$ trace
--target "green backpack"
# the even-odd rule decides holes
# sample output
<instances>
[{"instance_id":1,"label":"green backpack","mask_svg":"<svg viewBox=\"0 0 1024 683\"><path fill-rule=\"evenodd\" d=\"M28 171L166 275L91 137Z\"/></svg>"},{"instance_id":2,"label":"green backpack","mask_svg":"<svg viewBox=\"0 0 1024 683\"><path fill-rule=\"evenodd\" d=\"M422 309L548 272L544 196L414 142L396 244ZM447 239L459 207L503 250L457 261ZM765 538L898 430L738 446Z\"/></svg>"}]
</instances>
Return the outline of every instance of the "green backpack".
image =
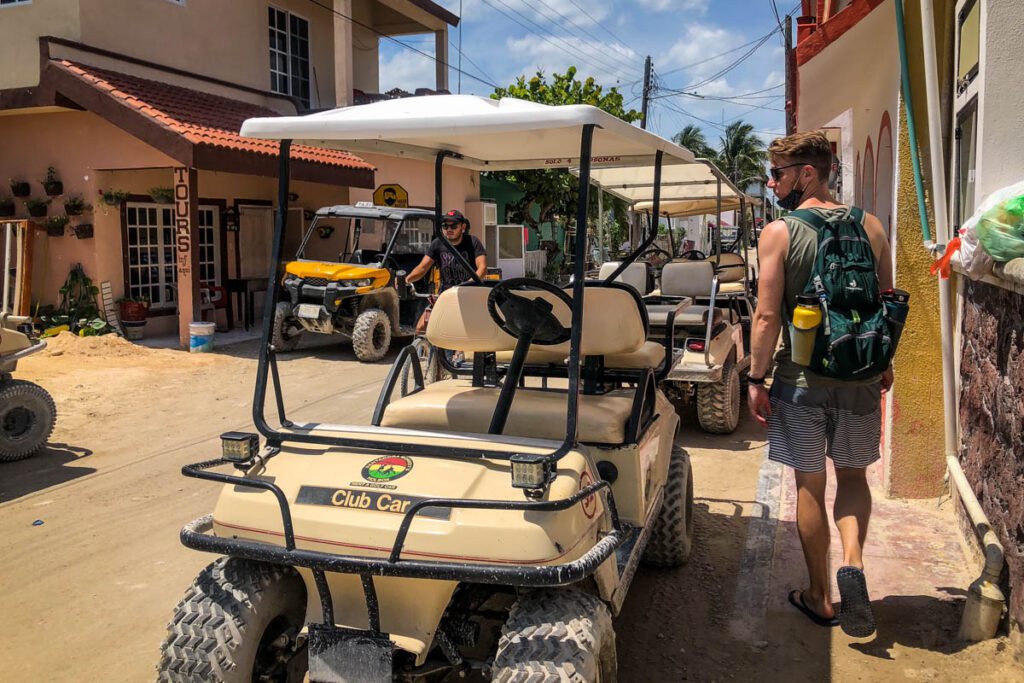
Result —
<instances>
[{"instance_id":1,"label":"green backpack","mask_svg":"<svg viewBox=\"0 0 1024 683\"><path fill-rule=\"evenodd\" d=\"M860 208L849 207L845 212L835 212L827 219L813 211L802 209L791 212L787 217L814 227L818 236L817 254L803 294L816 297L822 302L822 323L818 329L809 369L819 375L840 380L863 380L879 375L889 366L895 349L886 310L880 295L875 258L863 225L864 213Z\"/></svg>"}]
</instances>

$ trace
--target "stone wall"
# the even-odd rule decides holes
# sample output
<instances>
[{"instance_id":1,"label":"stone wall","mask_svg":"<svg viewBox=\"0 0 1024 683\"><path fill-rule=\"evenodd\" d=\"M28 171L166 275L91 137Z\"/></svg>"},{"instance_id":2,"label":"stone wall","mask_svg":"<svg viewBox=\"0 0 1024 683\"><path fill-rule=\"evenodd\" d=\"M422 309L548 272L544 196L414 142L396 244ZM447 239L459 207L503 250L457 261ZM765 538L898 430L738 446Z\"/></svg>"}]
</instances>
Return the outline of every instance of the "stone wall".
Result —
<instances>
[{"instance_id":1,"label":"stone wall","mask_svg":"<svg viewBox=\"0 0 1024 683\"><path fill-rule=\"evenodd\" d=\"M961 389L959 415L962 438L961 463L969 481L1004 546L1008 568L1010 593L1009 604L1010 615L1019 627L1024 627L1024 296L984 283L966 282L964 291L963 340L961 363Z\"/></svg>"}]
</instances>

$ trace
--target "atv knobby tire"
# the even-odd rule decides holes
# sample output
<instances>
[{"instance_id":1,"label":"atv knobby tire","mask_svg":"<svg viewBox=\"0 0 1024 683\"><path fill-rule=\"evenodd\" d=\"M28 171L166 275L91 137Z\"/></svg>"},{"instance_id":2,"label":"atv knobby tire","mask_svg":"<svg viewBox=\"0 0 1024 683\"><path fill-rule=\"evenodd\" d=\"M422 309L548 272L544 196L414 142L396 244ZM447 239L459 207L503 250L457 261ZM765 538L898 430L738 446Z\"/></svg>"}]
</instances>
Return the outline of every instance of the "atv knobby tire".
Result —
<instances>
[{"instance_id":1,"label":"atv knobby tire","mask_svg":"<svg viewBox=\"0 0 1024 683\"><path fill-rule=\"evenodd\" d=\"M512 608L502 630L492 670L492 682L499 683L615 683L617 667L615 637L609 610L598 597L569 588L534 590L522 593Z\"/></svg>"},{"instance_id":2,"label":"atv knobby tire","mask_svg":"<svg viewBox=\"0 0 1024 683\"><path fill-rule=\"evenodd\" d=\"M687 562L692 546L693 524L693 491L692 470L689 458L686 452L678 446L674 446L670 458L669 470L661 509L654 523L648 543L644 551L643 560L645 564L660 567L679 567Z\"/></svg>"},{"instance_id":3,"label":"atv knobby tire","mask_svg":"<svg viewBox=\"0 0 1024 683\"><path fill-rule=\"evenodd\" d=\"M740 375L734 359L731 355L723 368L722 378L716 383L700 383L697 388L697 411L699 424L704 431L716 434L731 434L738 425L740 414Z\"/></svg>"},{"instance_id":4,"label":"atv knobby tire","mask_svg":"<svg viewBox=\"0 0 1024 683\"><path fill-rule=\"evenodd\" d=\"M389 350L391 339L391 322L389 317L383 310L376 308L371 308L366 310L357 317L353 327L352 338L353 349L356 356L360 361L369 362L379 361Z\"/></svg>"},{"instance_id":5,"label":"atv knobby tire","mask_svg":"<svg viewBox=\"0 0 1024 683\"><path fill-rule=\"evenodd\" d=\"M0 462L15 461L29 457L38 452L43 447L53 430L56 418L56 406L50 394L43 388L33 383L21 380L0 381Z\"/></svg>"},{"instance_id":6,"label":"atv knobby tire","mask_svg":"<svg viewBox=\"0 0 1024 683\"><path fill-rule=\"evenodd\" d=\"M305 649L293 651L291 647L304 624L306 601L305 587L297 572L291 568L235 558L220 558L206 567L198 576L178 605L168 627L169 632L161 648L161 657L157 667L159 681L199 683L245 683L262 680L290 683L303 681L308 666ZM275 655L279 655L288 662L284 664ZM288 636L283 645L282 633Z\"/></svg>"},{"instance_id":7,"label":"atv knobby tire","mask_svg":"<svg viewBox=\"0 0 1024 683\"><path fill-rule=\"evenodd\" d=\"M277 351L286 352L294 350L298 344L301 336L302 329L295 321L291 304L286 302L276 303L272 332L271 342Z\"/></svg>"},{"instance_id":8,"label":"atv knobby tire","mask_svg":"<svg viewBox=\"0 0 1024 683\"><path fill-rule=\"evenodd\" d=\"M441 368L439 358L440 351L433 346L424 337L418 337L413 340L412 345L419 360L423 378L424 387L440 379ZM400 396L407 396L415 387L413 365L414 361L410 359L403 363L400 376Z\"/></svg>"}]
</instances>

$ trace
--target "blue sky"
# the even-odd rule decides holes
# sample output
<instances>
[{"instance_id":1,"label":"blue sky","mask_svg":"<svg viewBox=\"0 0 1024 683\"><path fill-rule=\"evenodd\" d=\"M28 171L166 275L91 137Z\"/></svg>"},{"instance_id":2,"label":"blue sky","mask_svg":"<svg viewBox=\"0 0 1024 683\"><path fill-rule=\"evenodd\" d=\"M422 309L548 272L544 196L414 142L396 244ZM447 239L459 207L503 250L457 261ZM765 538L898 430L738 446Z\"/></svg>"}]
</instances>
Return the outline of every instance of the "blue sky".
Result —
<instances>
[{"instance_id":1,"label":"blue sky","mask_svg":"<svg viewBox=\"0 0 1024 683\"><path fill-rule=\"evenodd\" d=\"M777 27L770 0L462 0L462 70L492 84L509 85L520 74L563 72L568 65L576 65L582 76L592 75L601 85L617 85L631 106L639 111L644 57L651 54L658 85L665 89L655 93L648 128L668 138L689 122L700 125L711 143L717 143L722 124L741 118L751 123L768 140L783 128L784 88L767 89L785 82L781 32L773 34L759 47L757 41ZM381 43L381 89L425 87L433 85L433 61L384 39ZM463 73L461 92L488 96L494 88ZM433 54L433 36L407 36L400 40ZM458 65L458 27L450 34L449 63ZM776 0L781 14L796 9L796 0ZM441 5L458 14L461 0L437 0ZM726 73L719 74L756 46L750 57ZM450 78L451 91L456 92L459 76L454 70ZM670 93L672 89L695 93L704 98ZM714 98L748 96L728 101Z\"/></svg>"}]
</instances>

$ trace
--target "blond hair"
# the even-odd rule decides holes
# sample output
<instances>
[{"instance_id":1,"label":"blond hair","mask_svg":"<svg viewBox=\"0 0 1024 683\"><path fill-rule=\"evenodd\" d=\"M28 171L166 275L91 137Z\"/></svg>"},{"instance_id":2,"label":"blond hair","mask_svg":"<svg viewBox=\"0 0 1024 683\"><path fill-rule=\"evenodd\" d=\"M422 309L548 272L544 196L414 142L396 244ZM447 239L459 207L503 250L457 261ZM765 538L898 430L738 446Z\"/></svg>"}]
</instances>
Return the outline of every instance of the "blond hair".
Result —
<instances>
[{"instance_id":1,"label":"blond hair","mask_svg":"<svg viewBox=\"0 0 1024 683\"><path fill-rule=\"evenodd\" d=\"M789 163L805 163L816 168L823 179L827 177L831 169L833 158L831 144L822 131L809 131L775 139L768 147L768 152L771 157L783 158Z\"/></svg>"}]
</instances>

